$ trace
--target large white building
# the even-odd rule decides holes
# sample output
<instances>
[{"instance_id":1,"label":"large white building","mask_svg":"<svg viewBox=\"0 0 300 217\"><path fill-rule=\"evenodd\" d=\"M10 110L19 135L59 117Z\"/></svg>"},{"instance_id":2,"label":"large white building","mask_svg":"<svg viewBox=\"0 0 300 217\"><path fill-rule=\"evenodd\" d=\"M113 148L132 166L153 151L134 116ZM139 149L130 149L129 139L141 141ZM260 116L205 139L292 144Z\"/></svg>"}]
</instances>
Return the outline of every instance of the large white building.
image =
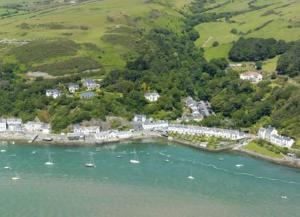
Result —
<instances>
[{"instance_id":1,"label":"large white building","mask_svg":"<svg viewBox=\"0 0 300 217\"><path fill-rule=\"evenodd\" d=\"M247 80L253 83L257 83L261 81L262 81L263 77L260 73L252 71L247 71L249 72L245 72L241 74L240 75L240 79L245 80Z\"/></svg>"},{"instance_id":2,"label":"large white building","mask_svg":"<svg viewBox=\"0 0 300 217\"><path fill-rule=\"evenodd\" d=\"M146 99L150 102L155 102L159 99L160 95L156 92L148 92L147 94L146 92L144 96L145 98Z\"/></svg>"},{"instance_id":3,"label":"large white building","mask_svg":"<svg viewBox=\"0 0 300 217\"><path fill-rule=\"evenodd\" d=\"M192 135L200 135L212 137L217 137L229 139L233 140L237 140L250 137L248 134L235 130L224 129L216 128L212 128L196 126L180 125L169 125L168 130L168 132L183 134Z\"/></svg>"},{"instance_id":4,"label":"large white building","mask_svg":"<svg viewBox=\"0 0 300 217\"><path fill-rule=\"evenodd\" d=\"M283 147L291 148L295 142L292 138L287 137L279 135L277 130L273 127L270 126L266 128L260 128L258 132L258 137L267 141L268 141L273 144L278 146Z\"/></svg>"}]
</instances>

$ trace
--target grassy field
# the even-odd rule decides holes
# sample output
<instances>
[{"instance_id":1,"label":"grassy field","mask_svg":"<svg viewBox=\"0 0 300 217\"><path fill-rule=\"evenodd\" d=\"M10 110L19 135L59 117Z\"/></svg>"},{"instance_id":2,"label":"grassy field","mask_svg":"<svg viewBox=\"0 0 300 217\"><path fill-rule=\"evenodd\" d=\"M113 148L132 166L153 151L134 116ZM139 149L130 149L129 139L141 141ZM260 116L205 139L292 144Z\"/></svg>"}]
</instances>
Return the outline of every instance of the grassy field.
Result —
<instances>
[{"instance_id":1,"label":"grassy field","mask_svg":"<svg viewBox=\"0 0 300 217\"><path fill-rule=\"evenodd\" d=\"M141 0L88 0L81 3L72 4L66 3L57 3L60 1L50 1L50 4L41 6L36 3L29 4L36 1L28 1L28 11L22 11L9 17L3 17L0 20L0 39L7 39L28 40L32 41L37 40L69 39L79 44L88 43L92 44L98 48L98 51L90 51L87 49L79 49L75 56L82 55L91 57L100 61L100 64L107 68L115 68L124 66L124 58L130 50L130 46L134 43L138 36L127 31L129 28L134 29L149 29L156 26L162 26L177 31L182 23L181 15L176 11L190 0L172 0L156 1L159 3L147 3ZM21 0L5 0L0 3L0 10L7 10L2 7L8 3L21 3L25 1ZM49 62L45 61L37 64L46 64Z\"/></svg>"},{"instance_id":2,"label":"grassy field","mask_svg":"<svg viewBox=\"0 0 300 217\"><path fill-rule=\"evenodd\" d=\"M266 148L266 147L258 145L259 144L254 141L253 141L248 144L248 145L244 147L244 149L255 152L259 154L263 154L262 155L274 158L283 158L283 156L279 153L277 153Z\"/></svg>"},{"instance_id":3,"label":"grassy field","mask_svg":"<svg viewBox=\"0 0 300 217\"><path fill-rule=\"evenodd\" d=\"M215 22L204 23L195 27L200 33L201 36L196 43L199 47L205 46L207 60L212 58L216 55L227 58L232 42L242 36L247 38L252 37L257 37L268 38L273 37L277 39L283 39L287 41L292 41L300 39L300 27L299 23L300 17L300 2L292 0L277 0L273 1L267 0L258 0L253 4L256 6L262 6L262 9L251 9L248 3L251 1L237 0L231 2L222 0L218 0L213 4L208 3L206 7L209 8L225 2L228 2L220 7L217 7L207 11L207 13L212 12L218 13L225 12L239 12L240 14L233 15L229 20L221 19ZM213 41L218 41L221 45L216 48L212 48ZM231 33L231 29L236 29L238 33L236 34ZM269 63L267 67L273 67ZM209 38L210 38L209 42L205 43Z\"/></svg>"}]
</instances>

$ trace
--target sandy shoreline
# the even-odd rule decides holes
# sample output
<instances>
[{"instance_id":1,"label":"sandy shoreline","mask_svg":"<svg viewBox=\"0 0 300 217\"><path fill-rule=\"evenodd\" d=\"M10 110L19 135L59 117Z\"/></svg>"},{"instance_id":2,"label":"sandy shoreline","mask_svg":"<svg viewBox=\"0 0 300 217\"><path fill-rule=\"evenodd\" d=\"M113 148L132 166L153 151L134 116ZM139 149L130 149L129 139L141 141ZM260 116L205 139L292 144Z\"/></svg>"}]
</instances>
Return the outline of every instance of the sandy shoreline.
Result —
<instances>
[{"instance_id":1,"label":"sandy shoreline","mask_svg":"<svg viewBox=\"0 0 300 217\"><path fill-rule=\"evenodd\" d=\"M300 160L296 160L291 158L285 158L281 159L268 157L255 152L243 149L242 148L234 149L234 146L230 146L222 148L216 149L212 149L187 141L175 139L174 138L170 139L166 136L162 136L160 133L150 132L141 132L128 138L118 138L99 141L89 138L85 140L68 140L66 135L59 135L55 134L45 135L39 135L38 139L33 142L28 142L35 136L32 134L26 134L22 133L16 134L17 133L9 134L0 134L0 140L3 146L7 141L7 144L11 143L21 145L25 145L64 146L72 146L76 147L81 146L93 146L100 145L102 146L119 143L120 144L127 142L136 141L146 142L148 141L153 142L158 141L167 142L171 142L197 149L199 150L213 152L231 152L236 153L243 154L277 164L300 169ZM52 141L44 141L45 138L52 138Z\"/></svg>"}]
</instances>

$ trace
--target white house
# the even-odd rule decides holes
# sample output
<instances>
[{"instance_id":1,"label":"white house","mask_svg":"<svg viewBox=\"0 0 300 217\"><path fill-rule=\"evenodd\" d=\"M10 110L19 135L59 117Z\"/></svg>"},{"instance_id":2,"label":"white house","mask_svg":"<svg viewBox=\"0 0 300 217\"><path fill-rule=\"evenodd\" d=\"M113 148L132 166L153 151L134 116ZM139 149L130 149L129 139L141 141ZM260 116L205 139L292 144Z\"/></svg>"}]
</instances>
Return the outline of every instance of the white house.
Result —
<instances>
[{"instance_id":1,"label":"white house","mask_svg":"<svg viewBox=\"0 0 300 217\"><path fill-rule=\"evenodd\" d=\"M133 122L140 123L146 122L147 118L146 115L135 115L133 119Z\"/></svg>"},{"instance_id":2,"label":"white house","mask_svg":"<svg viewBox=\"0 0 300 217\"><path fill-rule=\"evenodd\" d=\"M100 86L101 85L97 83L92 79L83 79L82 83L85 88L86 86L87 90L91 90L98 89Z\"/></svg>"},{"instance_id":3,"label":"white house","mask_svg":"<svg viewBox=\"0 0 300 217\"><path fill-rule=\"evenodd\" d=\"M55 89L50 89L46 90L46 95L47 97L51 97L55 99L59 97L60 95L61 97L61 92L59 90Z\"/></svg>"},{"instance_id":4,"label":"white house","mask_svg":"<svg viewBox=\"0 0 300 217\"><path fill-rule=\"evenodd\" d=\"M8 131L15 132L19 132L23 131L22 124L22 120L17 118L9 118L6 120L7 126Z\"/></svg>"},{"instance_id":5,"label":"white house","mask_svg":"<svg viewBox=\"0 0 300 217\"><path fill-rule=\"evenodd\" d=\"M247 71L249 72L245 72L241 74L240 75L240 79L245 80L247 80L253 83L257 83L261 81L262 81L263 77L260 73L252 71Z\"/></svg>"},{"instance_id":6,"label":"white house","mask_svg":"<svg viewBox=\"0 0 300 217\"><path fill-rule=\"evenodd\" d=\"M28 132L36 133L40 132L46 134L52 133L51 132L51 126L48 124L40 122L30 121L32 122L28 122L24 124L24 130Z\"/></svg>"},{"instance_id":7,"label":"white house","mask_svg":"<svg viewBox=\"0 0 300 217\"><path fill-rule=\"evenodd\" d=\"M160 95L156 92L147 92L149 93L145 93L144 97L149 101L151 102L155 102L159 99Z\"/></svg>"},{"instance_id":8,"label":"white house","mask_svg":"<svg viewBox=\"0 0 300 217\"><path fill-rule=\"evenodd\" d=\"M5 132L7 129L7 124L6 119L0 119L0 132Z\"/></svg>"},{"instance_id":9,"label":"white house","mask_svg":"<svg viewBox=\"0 0 300 217\"><path fill-rule=\"evenodd\" d=\"M167 121L157 121L155 122L146 122L142 123L142 129L145 130L158 131L162 131L167 130L167 129L169 125Z\"/></svg>"},{"instance_id":10,"label":"white house","mask_svg":"<svg viewBox=\"0 0 300 217\"><path fill-rule=\"evenodd\" d=\"M114 139L128 139L132 137L133 136L133 132L131 131L123 131L114 130L110 131L102 131L95 134L95 138L102 141Z\"/></svg>"},{"instance_id":11,"label":"white house","mask_svg":"<svg viewBox=\"0 0 300 217\"><path fill-rule=\"evenodd\" d=\"M74 93L79 89L79 85L74 83L70 83L68 86L68 89L70 93Z\"/></svg>"},{"instance_id":12,"label":"white house","mask_svg":"<svg viewBox=\"0 0 300 217\"><path fill-rule=\"evenodd\" d=\"M77 134L81 134L86 135L96 134L100 132L100 127L96 126L82 126L76 125L75 127L74 125L73 133Z\"/></svg>"},{"instance_id":13,"label":"white house","mask_svg":"<svg viewBox=\"0 0 300 217\"><path fill-rule=\"evenodd\" d=\"M283 147L291 148L295 142L292 138L287 137L279 135L277 130L274 128L270 126L266 128L260 128L258 132L258 137L267 141L268 141L273 144L278 146Z\"/></svg>"}]
</instances>

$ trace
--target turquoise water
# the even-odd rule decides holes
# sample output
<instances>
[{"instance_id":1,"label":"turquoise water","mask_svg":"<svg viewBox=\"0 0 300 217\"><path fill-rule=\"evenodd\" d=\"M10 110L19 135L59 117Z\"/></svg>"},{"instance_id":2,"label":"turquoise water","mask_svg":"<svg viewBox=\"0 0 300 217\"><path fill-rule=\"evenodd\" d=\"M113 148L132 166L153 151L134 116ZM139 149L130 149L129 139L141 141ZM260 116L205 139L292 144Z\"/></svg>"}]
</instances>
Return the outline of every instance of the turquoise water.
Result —
<instances>
[{"instance_id":1,"label":"turquoise water","mask_svg":"<svg viewBox=\"0 0 300 217\"><path fill-rule=\"evenodd\" d=\"M130 143L121 145L113 145L102 147L69 147L25 146L11 145L1 148L7 151L0 154L0 216L11 217L21 216L26 217L94 217L99 216L108 217L147 216L152 217L197 217L201 216L214 217L300 217L300 170L277 165L245 156L228 153L208 153L174 144L142 143ZM84 164L89 161L89 152L94 152L95 168L85 168ZM134 158L133 150L136 150L140 164L130 164L129 160ZM49 151L55 163L53 167L43 165L48 159ZM15 181L10 179L14 176L19 176L21 180ZM10 165L11 170L3 168ZM187 176L194 176L192 181ZM237 164L244 165L238 168Z\"/></svg>"}]
</instances>

